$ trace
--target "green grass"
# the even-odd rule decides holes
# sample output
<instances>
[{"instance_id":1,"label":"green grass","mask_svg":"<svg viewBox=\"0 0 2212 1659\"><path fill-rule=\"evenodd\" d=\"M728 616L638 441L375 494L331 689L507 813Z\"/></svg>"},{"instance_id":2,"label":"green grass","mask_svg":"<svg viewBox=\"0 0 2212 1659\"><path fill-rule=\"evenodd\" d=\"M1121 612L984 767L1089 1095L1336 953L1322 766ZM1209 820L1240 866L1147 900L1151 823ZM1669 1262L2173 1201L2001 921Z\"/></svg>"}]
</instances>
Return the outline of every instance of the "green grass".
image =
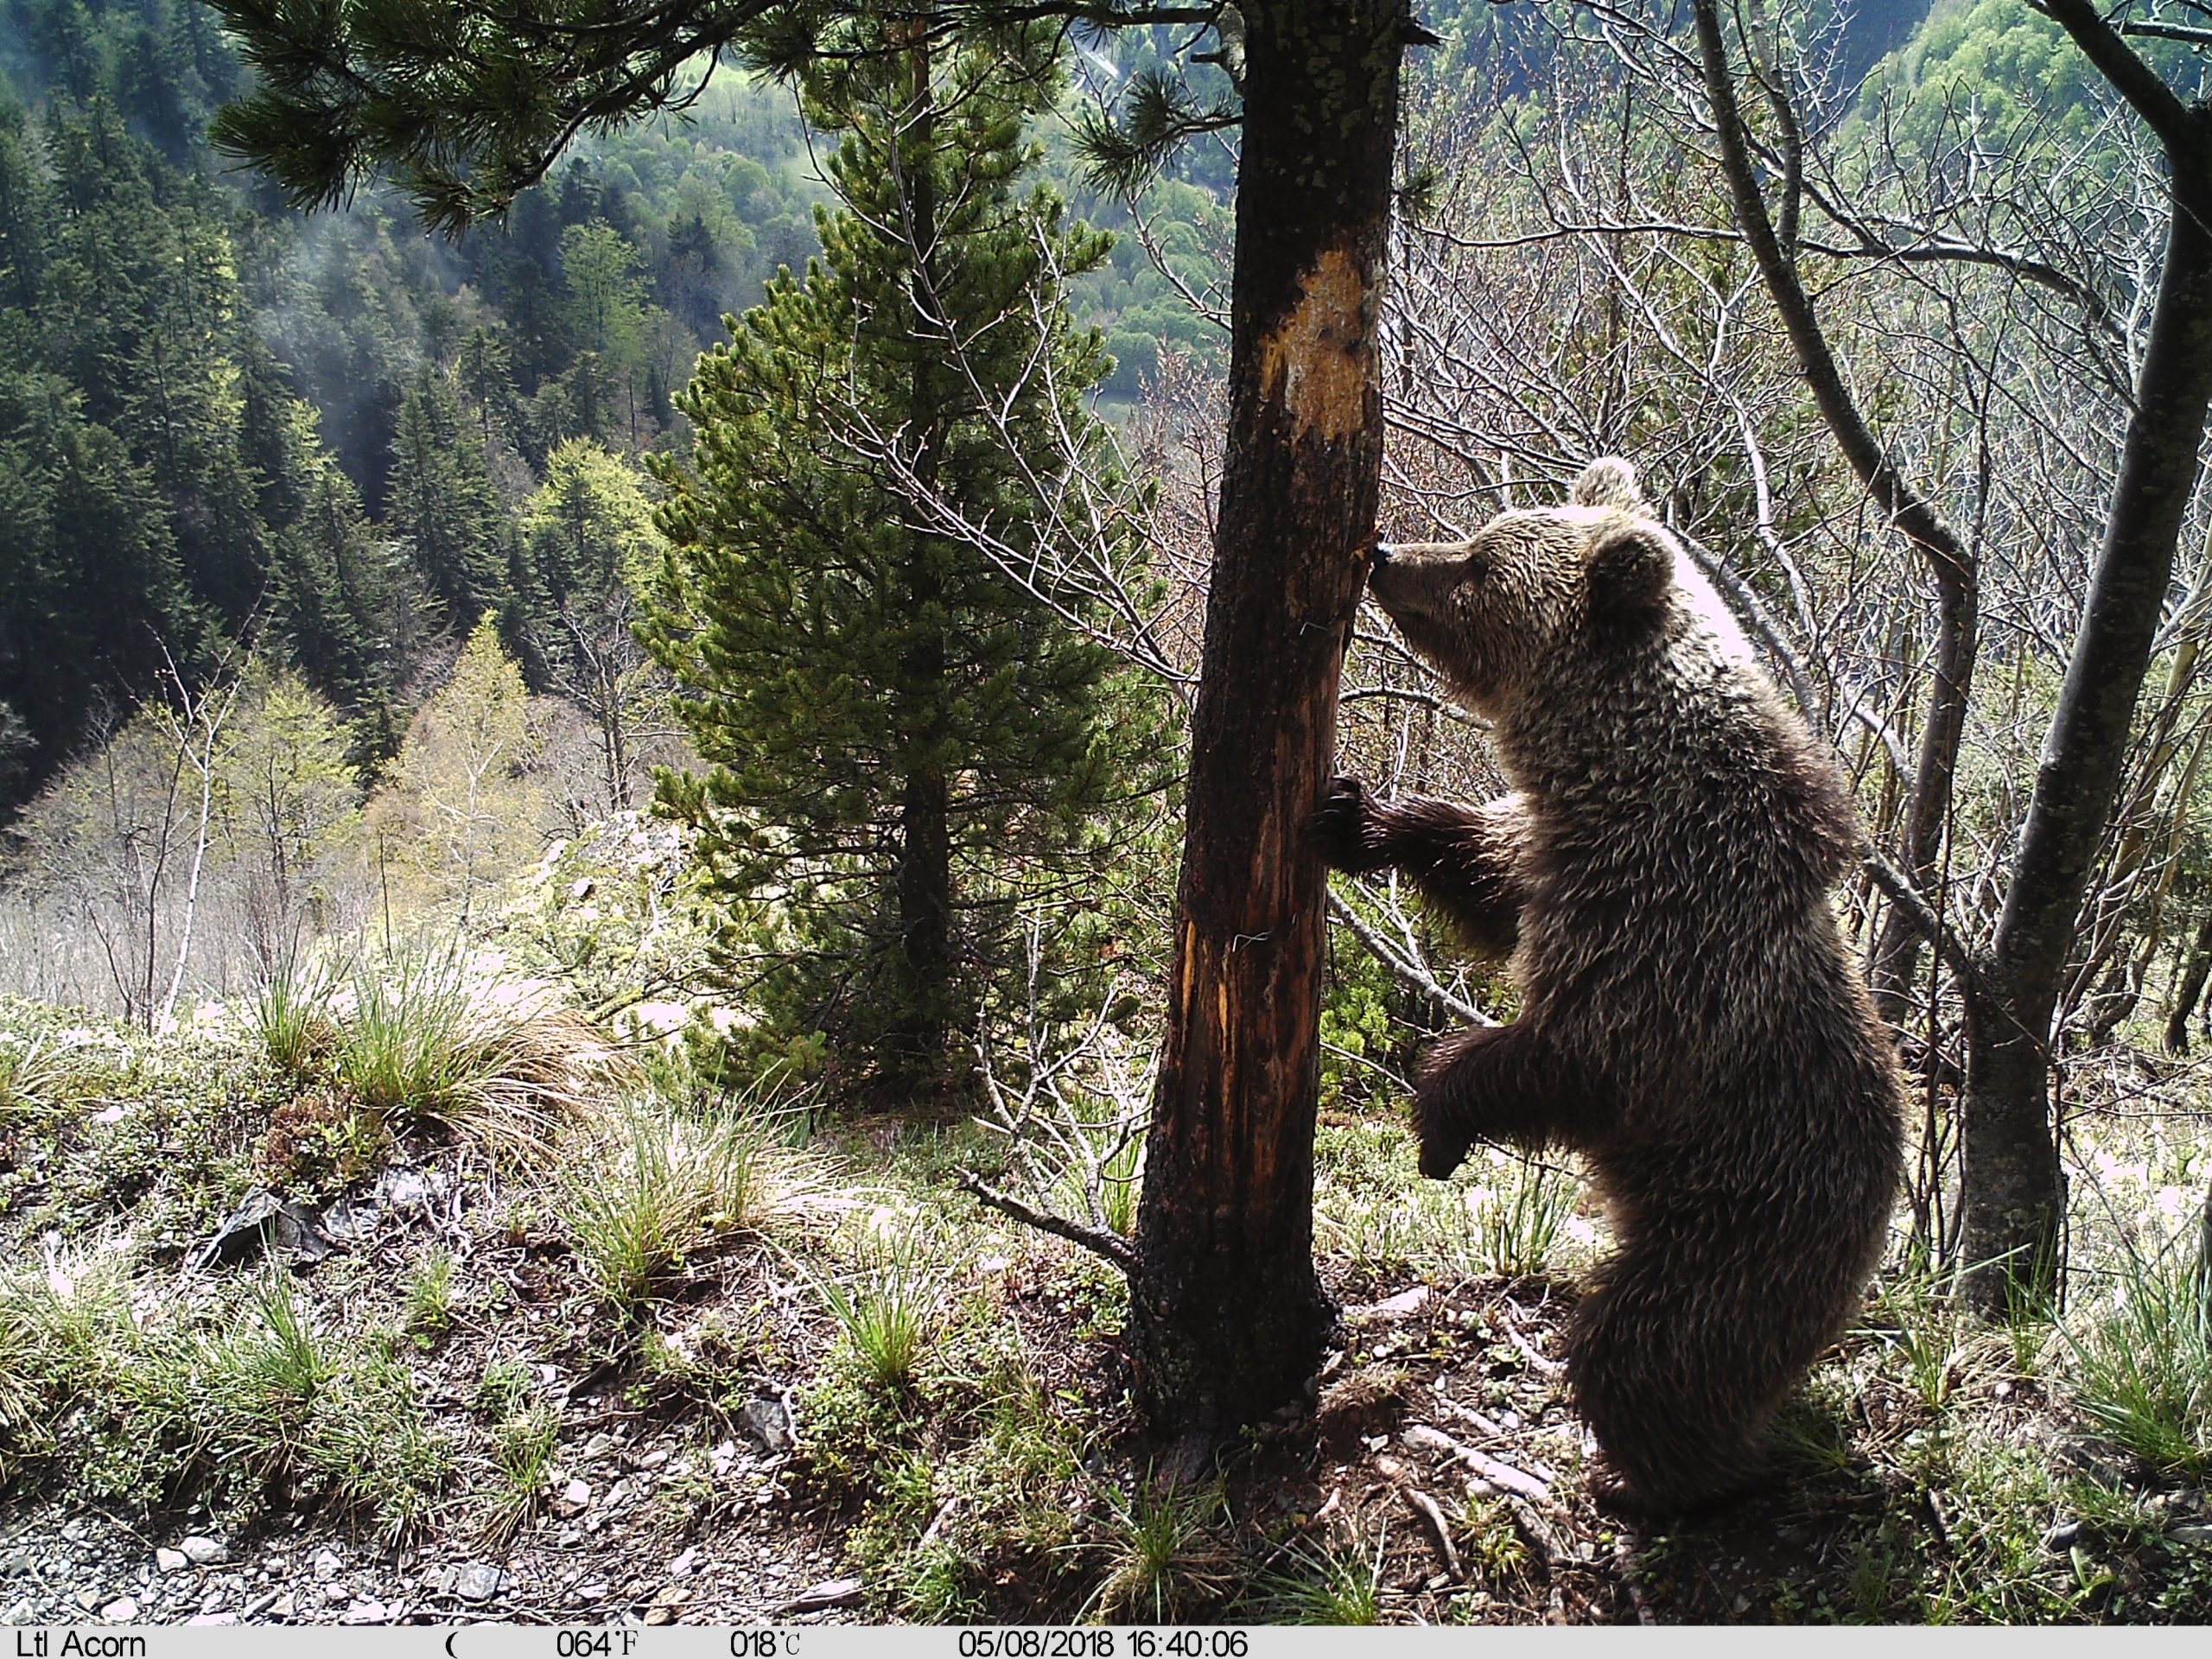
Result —
<instances>
[{"instance_id":1,"label":"green grass","mask_svg":"<svg viewBox=\"0 0 2212 1659\"><path fill-rule=\"evenodd\" d=\"M540 1510L557 1447L560 1422L559 1414L541 1403L518 1409L498 1424L493 1433L491 1482L483 1497L479 1531L486 1547L497 1548L505 1547Z\"/></svg>"},{"instance_id":2,"label":"green grass","mask_svg":"<svg viewBox=\"0 0 2212 1659\"><path fill-rule=\"evenodd\" d=\"M402 1313L402 1329L425 1345L444 1333L453 1324L455 1303L453 1256L444 1249L434 1249L416 1262L406 1281Z\"/></svg>"},{"instance_id":3,"label":"green grass","mask_svg":"<svg viewBox=\"0 0 2212 1659\"><path fill-rule=\"evenodd\" d=\"M738 1109L698 1117L677 1114L649 1099L627 1102L590 1143L567 1159L558 1176L558 1210L590 1285L623 1319L634 1319L684 1272L689 1262L728 1235L762 1225L772 1216L804 1211L819 1186L809 1161L782 1146L771 1118Z\"/></svg>"},{"instance_id":4,"label":"green grass","mask_svg":"<svg viewBox=\"0 0 2212 1659\"><path fill-rule=\"evenodd\" d=\"M281 1269L245 1288L192 1306L142 1296L127 1255L63 1257L50 1272L22 1268L0 1275L0 1327L10 1338L4 1419L0 1419L0 1478L54 1483L93 1500L151 1508L199 1496L218 1514L245 1520L280 1491L298 1505L324 1504L397 1539L419 1525L448 1471L447 1450L424 1414L412 1373L389 1351L389 1338L320 1330Z\"/></svg>"},{"instance_id":5,"label":"green grass","mask_svg":"<svg viewBox=\"0 0 2212 1659\"><path fill-rule=\"evenodd\" d=\"M40 1122L73 1100L98 1091L117 1078L124 1058L109 1047L46 1032L26 1033L0 1030L0 1133Z\"/></svg>"},{"instance_id":6,"label":"green grass","mask_svg":"<svg viewBox=\"0 0 2212 1659\"><path fill-rule=\"evenodd\" d=\"M1236 1584L1237 1558L1220 1538L1218 1529L1225 1516L1223 1492L1217 1485L1146 1480L1128 1496L1110 1491L1106 1498L1109 1516L1104 1541L1108 1567L1084 1611L1105 1622L1166 1624L1189 1620L1222 1600Z\"/></svg>"},{"instance_id":7,"label":"green grass","mask_svg":"<svg viewBox=\"0 0 2212 1659\"><path fill-rule=\"evenodd\" d=\"M1268 1624L1308 1626L1370 1626L1382 1623L1384 1595L1383 1574L1388 1532L1378 1535L1370 1552L1348 1548L1323 1549L1306 1547L1293 1549L1285 1566L1264 1577L1258 1585L1257 1610Z\"/></svg>"},{"instance_id":8,"label":"green grass","mask_svg":"<svg viewBox=\"0 0 2212 1659\"><path fill-rule=\"evenodd\" d=\"M592 1079L615 1068L612 1055L594 1027L575 1014L518 1000L503 1005L491 988L473 982L458 950L438 953L402 953L358 966L351 977L351 1005L340 1019L333 1053L336 1075L369 1109L388 1118L436 1121L477 1135L505 1151L530 1160L549 1154L559 1123L582 1111Z\"/></svg>"},{"instance_id":9,"label":"green grass","mask_svg":"<svg viewBox=\"0 0 2212 1659\"><path fill-rule=\"evenodd\" d=\"M943 1249L934 1236L915 1228L886 1235L870 1231L857 1236L849 1269L842 1275L816 1277L817 1289L865 1379L886 1394L902 1396L912 1389L922 1359L941 1332L951 1292Z\"/></svg>"},{"instance_id":10,"label":"green grass","mask_svg":"<svg viewBox=\"0 0 2212 1659\"><path fill-rule=\"evenodd\" d=\"M2062 1328L2077 1408L2102 1435L2160 1474L2200 1481L2212 1468L2212 1292L2186 1254L2172 1249L2150 1261L2128 1255L2111 1287L2078 1304Z\"/></svg>"},{"instance_id":11,"label":"green grass","mask_svg":"<svg viewBox=\"0 0 2212 1659\"><path fill-rule=\"evenodd\" d=\"M337 1044L340 1032L330 1005L340 978L328 965L303 950L293 950L283 952L250 991L245 1010L244 1027L272 1067L282 1076L302 1083L315 1076Z\"/></svg>"}]
</instances>

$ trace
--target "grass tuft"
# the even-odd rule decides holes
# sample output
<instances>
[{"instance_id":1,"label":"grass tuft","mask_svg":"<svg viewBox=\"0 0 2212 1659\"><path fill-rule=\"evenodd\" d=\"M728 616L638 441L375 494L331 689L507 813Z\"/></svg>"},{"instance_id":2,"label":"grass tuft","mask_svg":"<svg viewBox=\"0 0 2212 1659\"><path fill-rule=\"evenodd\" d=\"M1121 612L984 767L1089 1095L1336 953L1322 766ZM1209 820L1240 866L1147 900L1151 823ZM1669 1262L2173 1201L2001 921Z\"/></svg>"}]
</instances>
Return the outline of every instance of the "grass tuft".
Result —
<instances>
[{"instance_id":1,"label":"grass tuft","mask_svg":"<svg viewBox=\"0 0 2212 1659\"><path fill-rule=\"evenodd\" d=\"M244 1025L272 1067L282 1076L302 1083L315 1076L339 1041L340 1029L331 1007L339 977L327 964L302 950L288 950L279 957L250 992Z\"/></svg>"},{"instance_id":2,"label":"grass tuft","mask_svg":"<svg viewBox=\"0 0 2212 1659\"><path fill-rule=\"evenodd\" d=\"M1300 1548L1292 1551L1287 1565L1265 1577L1259 1586L1259 1608L1268 1623L1306 1626L1370 1626L1382 1623L1384 1564L1388 1532L1377 1537L1371 1555L1348 1548Z\"/></svg>"},{"instance_id":3,"label":"grass tuft","mask_svg":"<svg viewBox=\"0 0 2212 1659\"><path fill-rule=\"evenodd\" d=\"M888 1395L903 1395L912 1389L920 1363L941 1331L951 1287L938 1243L920 1229L888 1234L864 1233L856 1245L852 1270L841 1278L817 1277L817 1287L868 1382Z\"/></svg>"},{"instance_id":4,"label":"grass tuft","mask_svg":"<svg viewBox=\"0 0 2212 1659\"><path fill-rule=\"evenodd\" d=\"M1174 1623L1221 1600L1236 1585L1236 1555L1220 1541L1216 1529L1225 1508L1219 1486L1147 1481L1127 1497L1109 1491L1109 1568L1084 1611L1104 1622Z\"/></svg>"},{"instance_id":5,"label":"grass tuft","mask_svg":"<svg viewBox=\"0 0 2212 1659\"><path fill-rule=\"evenodd\" d=\"M582 1112L591 1077L613 1069L613 1057L598 1033L579 1015L474 982L457 951L438 954L400 954L354 970L349 1013L340 1025L334 1055L337 1075L370 1109L387 1118L430 1120L469 1132L527 1161L548 1155L559 1122Z\"/></svg>"},{"instance_id":6,"label":"grass tuft","mask_svg":"<svg viewBox=\"0 0 2212 1659\"><path fill-rule=\"evenodd\" d=\"M2180 1252L2171 1250L2152 1261L2128 1255L2111 1291L2060 1329L2070 1357L2077 1403L2082 1412L2106 1437L2158 1472L2197 1481L2212 1471L2212 1289Z\"/></svg>"},{"instance_id":7,"label":"grass tuft","mask_svg":"<svg viewBox=\"0 0 2212 1659\"><path fill-rule=\"evenodd\" d=\"M759 1227L772 1215L804 1210L820 1186L804 1157L783 1147L769 1116L738 1109L698 1118L671 1112L657 1103L632 1101L624 1107L585 1154L569 1159L560 1176L560 1209L574 1246L594 1289L625 1319L634 1318L684 1271L688 1262L729 1234Z\"/></svg>"}]
</instances>

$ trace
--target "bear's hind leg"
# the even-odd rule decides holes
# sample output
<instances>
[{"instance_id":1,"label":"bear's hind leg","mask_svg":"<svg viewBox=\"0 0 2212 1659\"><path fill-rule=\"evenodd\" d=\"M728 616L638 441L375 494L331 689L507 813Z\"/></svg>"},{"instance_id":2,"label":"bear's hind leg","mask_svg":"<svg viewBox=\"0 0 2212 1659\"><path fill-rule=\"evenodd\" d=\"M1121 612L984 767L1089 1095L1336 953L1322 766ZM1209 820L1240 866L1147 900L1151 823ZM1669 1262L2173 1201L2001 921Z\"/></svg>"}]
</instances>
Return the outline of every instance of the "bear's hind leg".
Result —
<instances>
[{"instance_id":1,"label":"bear's hind leg","mask_svg":"<svg viewBox=\"0 0 2212 1659\"><path fill-rule=\"evenodd\" d=\"M1599 1492L1602 1504L1631 1514L1681 1516L1713 1509L1757 1485L1768 1471L1762 1435L1775 1392L1744 1370L1757 1333L1715 1328L1715 1308L1700 1306L1697 1282L1681 1278L1681 1266L1632 1258L1632 1251L1611 1266L1604 1283L1579 1304L1568 1334L1567 1376L1577 1409L1597 1439L1618 1484Z\"/></svg>"}]
</instances>

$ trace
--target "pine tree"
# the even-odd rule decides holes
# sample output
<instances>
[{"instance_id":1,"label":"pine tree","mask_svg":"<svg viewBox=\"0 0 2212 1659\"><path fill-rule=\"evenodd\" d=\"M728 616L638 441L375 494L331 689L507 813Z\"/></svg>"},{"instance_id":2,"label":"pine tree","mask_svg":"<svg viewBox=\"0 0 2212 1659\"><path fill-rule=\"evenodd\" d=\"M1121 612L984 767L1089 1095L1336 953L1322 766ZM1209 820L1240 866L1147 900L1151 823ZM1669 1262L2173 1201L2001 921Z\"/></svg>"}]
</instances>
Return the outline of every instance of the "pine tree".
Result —
<instances>
[{"instance_id":1,"label":"pine tree","mask_svg":"<svg viewBox=\"0 0 2212 1659\"><path fill-rule=\"evenodd\" d=\"M645 632L679 683L678 708L710 772L663 779L663 805L695 823L712 887L728 899L775 894L811 949L760 986L780 1018L830 1033L847 1067L913 1096L941 1089L1001 956L1009 911L1101 849L1103 816L1127 790L1153 731L1104 652L971 545L925 529L913 497L926 493L1020 551L1038 535L1031 481L1068 466L1061 432L1087 430L1080 397L1109 368L1096 336L1070 323L1058 282L1101 261L1106 238L1070 223L1048 189L1021 187L1039 152L1022 137L1024 119L1047 107L1058 84L1052 29L1018 28L947 49L912 21L816 64L801 81L811 121L843 136L829 170L842 210L819 215L823 254L800 279L785 274L700 369L680 405L696 428L696 473L666 467L662 527L672 546Z\"/></svg>"},{"instance_id":2,"label":"pine tree","mask_svg":"<svg viewBox=\"0 0 2212 1659\"><path fill-rule=\"evenodd\" d=\"M385 524L408 546L420 577L451 619L467 622L502 600L509 591L510 534L507 518L489 472L479 423L468 416L446 373L427 365L419 372L402 401L395 441Z\"/></svg>"}]
</instances>

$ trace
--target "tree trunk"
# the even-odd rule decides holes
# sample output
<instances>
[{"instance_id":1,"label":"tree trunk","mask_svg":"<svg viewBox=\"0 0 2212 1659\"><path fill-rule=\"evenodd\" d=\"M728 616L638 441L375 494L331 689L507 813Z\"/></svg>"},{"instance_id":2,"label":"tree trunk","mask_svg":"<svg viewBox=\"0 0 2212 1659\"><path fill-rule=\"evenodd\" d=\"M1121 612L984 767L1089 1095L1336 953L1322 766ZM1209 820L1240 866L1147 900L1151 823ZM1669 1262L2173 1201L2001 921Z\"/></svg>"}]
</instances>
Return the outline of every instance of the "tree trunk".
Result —
<instances>
[{"instance_id":1,"label":"tree trunk","mask_svg":"<svg viewBox=\"0 0 2212 1659\"><path fill-rule=\"evenodd\" d=\"M2212 977L2212 910L2208 910L2199 926L2189 954L2185 973L2174 998L2164 1033L2164 1048L2173 1056L2185 1056L2188 1050L2187 1026L2202 995L2208 977Z\"/></svg>"},{"instance_id":2,"label":"tree trunk","mask_svg":"<svg viewBox=\"0 0 2212 1659\"><path fill-rule=\"evenodd\" d=\"M1971 1019L1967 1080L1963 1108L1963 1254L1976 1304L1999 1310L2024 1276L2031 1294L2053 1288L2063 1193L2048 1100L2049 1051L2055 1007L2078 922L2089 864L2115 801L2131 726L2171 578L2178 536L2198 471L2198 451L2212 395L2212 116L2190 109L2163 132L2170 162L2171 204L2164 262L2102 548L2041 759L2015 869L1991 950L1999 1003ZM2052 10L2094 59L2086 32L2102 24L2069 20L2070 5Z\"/></svg>"},{"instance_id":3,"label":"tree trunk","mask_svg":"<svg viewBox=\"0 0 2212 1659\"><path fill-rule=\"evenodd\" d=\"M917 534L911 550L908 597L917 632L900 666L918 721L908 736L909 753L900 815L901 848L898 893L906 1005L891 1038L893 1082L908 1095L934 1095L945 1083L947 986L950 966L951 879L949 784L940 756L943 711L947 691L947 648L942 631L943 594L930 537ZM907 240L918 292L932 290L925 269L937 246L933 95L930 50L924 22L918 18L907 28L908 105L894 153L914 156L903 191L908 222L899 232ZM934 491L943 454L944 399L928 354L918 352L912 365L911 419L918 442L913 465L919 487Z\"/></svg>"},{"instance_id":4,"label":"tree trunk","mask_svg":"<svg viewBox=\"0 0 2212 1659\"><path fill-rule=\"evenodd\" d=\"M1795 240L1801 184L1793 166L1783 172L1779 229L1768 207L1764 187L1751 156L1716 0L1696 0L1694 11L1702 73L1735 218L1789 338L1815 405L1868 496L1926 561L1936 587L1938 626L1935 677L1906 815L1903 850L1909 875L1923 895L1936 893L1978 645L1978 575L1974 551L1887 454L1858 404L1799 273ZM1878 1009L1901 1033L1910 1016L1910 992L1921 943L1918 927L1893 905L1878 936L1871 969ZM1756 66L1754 78L1792 133L1796 124L1782 73L1774 65Z\"/></svg>"},{"instance_id":5,"label":"tree trunk","mask_svg":"<svg viewBox=\"0 0 2212 1659\"><path fill-rule=\"evenodd\" d=\"M1970 685L1978 645L1978 585L1972 563L1929 560L1936 588L1938 632L1930 706L1923 728L1902 840L1907 873L1921 893L1936 901L1942 888L1942 846L1950 815L1959 754L1970 703ZM1871 971L1875 1004L1883 1019L1899 1033L1906 1030L1913 1014L1911 995L1922 942L1920 930L1911 918L1892 905L1877 939Z\"/></svg>"},{"instance_id":6,"label":"tree trunk","mask_svg":"<svg viewBox=\"0 0 2212 1659\"><path fill-rule=\"evenodd\" d=\"M1243 129L1232 297L1230 420L1192 744L1166 1037L1155 1097L1132 1286L1131 1346L1141 1407L1155 1432L1180 1437L1186 1454L1299 1397L1315 1370L1333 1315L1312 1264L1313 1139L1318 1081L1318 1021L1326 911L1324 869L1303 833L1332 770L1338 688L1377 505L1383 433L1376 335L1385 266L1402 48L1416 35L1402 0L1256 0L1247 5Z\"/></svg>"}]
</instances>

